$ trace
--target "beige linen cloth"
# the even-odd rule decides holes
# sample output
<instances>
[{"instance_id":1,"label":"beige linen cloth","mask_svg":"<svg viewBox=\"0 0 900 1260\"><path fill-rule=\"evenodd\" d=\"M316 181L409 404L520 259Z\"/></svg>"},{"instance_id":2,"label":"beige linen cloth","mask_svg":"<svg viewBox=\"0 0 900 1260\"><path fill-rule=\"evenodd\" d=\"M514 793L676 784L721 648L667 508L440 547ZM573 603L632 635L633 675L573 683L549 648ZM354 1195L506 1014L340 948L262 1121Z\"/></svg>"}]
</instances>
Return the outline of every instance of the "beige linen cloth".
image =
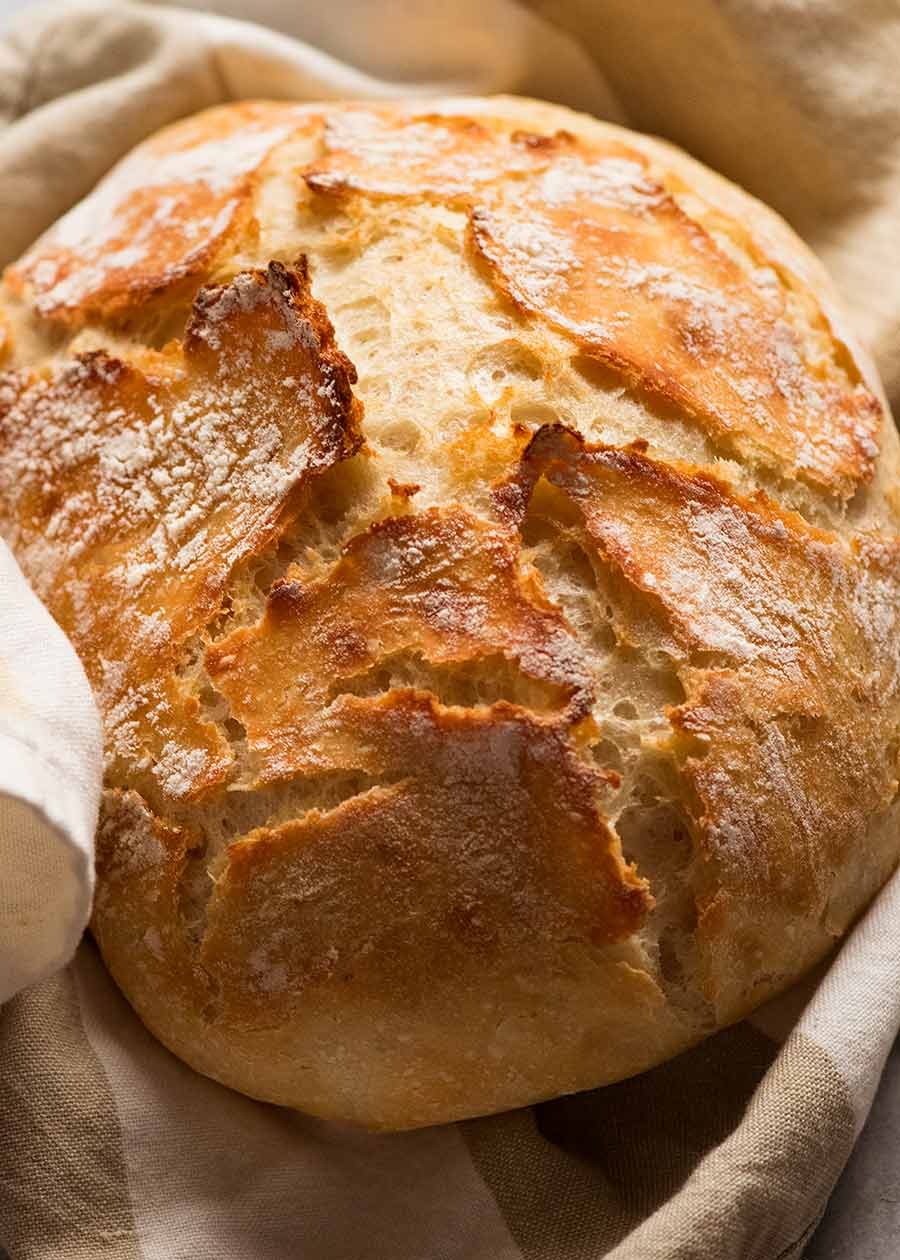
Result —
<instances>
[{"instance_id":1,"label":"beige linen cloth","mask_svg":"<svg viewBox=\"0 0 900 1260\"><path fill-rule=\"evenodd\" d=\"M789 1260L802 1254L861 1129L900 1021L900 878L889 884L833 962L802 988L679 1059L630 1082L502 1116L404 1135L370 1135L252 1102L195 1075L150 1038L109 980L91 944L49 978L84 920L90 888L88 849L96 795L96 728L82 675L7 559L0 554L0 986L0 996L42 974L0 1011L0 1242L14 1260L597 1260ZM875 355L896 408L900 395L900 9L890 0L575 0L526 5L510 0L327 0L249 0L217 4L217 16L158 4L80 2L26 7L0 42L0 263L13 258L142 136L186 113L230 98L375 96L414 91L516 92L544 96L668 137L743 184L783 212L829 263ZM864 1211L858 1229L817 1236L808 1255L888 1260L900 1246L862 1231L874 1213ZM878 1173L884 1201L898 1182L889 1151ZM266 28L233 20L251 15Z\"/></svg>"}]
</instances>

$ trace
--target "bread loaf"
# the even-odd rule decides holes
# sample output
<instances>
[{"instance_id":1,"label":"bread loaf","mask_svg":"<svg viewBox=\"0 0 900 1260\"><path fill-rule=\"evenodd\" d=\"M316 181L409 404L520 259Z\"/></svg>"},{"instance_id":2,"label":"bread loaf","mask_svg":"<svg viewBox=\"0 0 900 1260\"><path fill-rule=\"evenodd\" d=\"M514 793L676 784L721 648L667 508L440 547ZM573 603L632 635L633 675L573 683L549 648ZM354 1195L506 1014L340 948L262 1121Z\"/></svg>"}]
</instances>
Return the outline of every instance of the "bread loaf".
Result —
<instances>
[{"instance_id":1,"label":"bread loaf","mask_svg":"<svg viewBox=\"0 0 900 1260\"><path fill-rule=\"evenodd\" d=\"M369 105L233 104L198 115L152 136L6 272L1 298L0 500L3 534L84 661L106 720L107 762L93 931L108 967L149 1029L197 1070L257 1098L375 1127L408 1128L504 1109L636 1074L744 1015L823 958L884 881L897 860L900 566L897 439L873 369L847 329L824 271L773 212L665 144L538 102L504 98Z\"/></svg>"}]
</instances>

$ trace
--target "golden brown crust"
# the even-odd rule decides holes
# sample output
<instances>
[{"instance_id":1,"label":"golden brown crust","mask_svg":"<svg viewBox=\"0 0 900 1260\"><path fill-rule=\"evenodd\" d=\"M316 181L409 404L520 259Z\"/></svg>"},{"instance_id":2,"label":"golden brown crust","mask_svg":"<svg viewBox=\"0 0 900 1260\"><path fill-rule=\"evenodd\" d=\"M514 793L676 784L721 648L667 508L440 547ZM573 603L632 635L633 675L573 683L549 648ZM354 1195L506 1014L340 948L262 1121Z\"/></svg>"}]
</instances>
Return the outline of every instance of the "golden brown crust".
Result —
<instances>
[{"instance_id":1,"label":"golden brown crust","mask_svg":"<svg viewBox=\"0 0 900 1260\"><path fill-rule=\"evenodd\" d=\"M407 779L363 792L332 810L251 834L229 848L227 870L219 876L207 920L197 925L182 897L191 839L161 822L134 793L107 793L99 842L100 889L93 927L107 963L141 1013L170 1046L204 1071L258 1097L282 1102L301 1072L304 1106L321 1114L395 1127L436 1112L448 1118L469 1114L473 1092L504 1105L543 1087L548 1071L572 1089L582 1083L586 1052L596 1073L628 1057L636 1066L650 1064L684 1036L651 978L604 946L611 908L622 931L637 921L647 896L634 878L623 884L621 900L607 902L598 872L617 868L584 768L552 731L511 712L500 726L523 755L525 774L498 769L496 736L472 714L450 713L423 697L408 697L408 708L427 718L441 743L456 727L470 743L466 765L488 795L468 784ZM603 1007L577 1007L580 995L603 993ZM206 935L199 955L191 943L199 931ZM168 1006L164 1021L157 1010L161 992ZM386 1048L406 1046L401 1062ZM498 1077L504 1050L513 1057Z\"/></svg>"},{"instance_id":2,"label":"golden brown crust","mask_svg":"<svg viewBox=\"0 0 900 1260\"><path fill-rule=\"evenodd\" d=\"M574 144L574 138L562 131L553 136L538 136L521 130L500 136L486 124L471 118L423 114L414 116L386 107L377 110L362 106L335 113L326 120L323 157L303 169L303 179L314 192L329 195L357 192L376 197L432 197L443 201L468 200L479 186L516 173L546 167L556 154Z\"/></svg>"},{"instance_id":3,"label":"golden brown crust","mask_svg":"<svg viewBox=\"0 0 900 1260\"><path fill-rule=\"evenodd\" d=\"M764 269L759 281L745 273L649 174L647 161L637 152L615 143L602 150L564 153L545 171L508 184L471 212L472 238L496 283L513 301L571 334L586 351L624 373L634 384L691 413L723 446L816 482L846 497L871 476L881 418L880 403L858 379L847 378L839 362L812 365L804 361L802 344L786 318L783 292Z\"/></svg>"},{"instance_id":4,"label":"golden brown crust","mask_svg":"<svg viewBox=\"0 0 900 1260\"><path fill-rule=\"evenodd\" d=\"M843 932L897 861L900 698L898 444L875 399L879 384L848 333L823 272L771 212L659 143L535 102L500 100L356 105L243 104L206 112L151 139L5 276L9 371L0 378L0 524L33 581L82 654L106 718L108 759L93 929L109 967L151 1029L198 1069L258 1097L380 1127L409 1127L490 1111L617 1079L676 1052L788 984Z\"/></svg>"},{"instance_id":5,"label":"golden brown crust","mask_svg":"<svg viewBox=\"0 0 900 1260\"><path fill-rule=\"evenodd\" d=\"M568 723L584 718L592 702L589 668L563 617L547 600L536 575L518 565L518 544L509 534L457 507L382 520L349 542L339 562L324 579L305 583L291 571L271 588L263 620L219 640L207 653L206 665L213 682L229 700L231 713L245 727L255 775L264 782L296 774L338 769L378 770L365 738L361 743L358 704L347 710L346 699L362 682L373 681L402 653L445 672L451 684L454 666L487 664L486 678L502 679L504 667L513 671L510 689L529 692L529 701Z\"/></svg>"},{"instance_id":6,"label":"golden brown crust","mask_svg":"<svg viewBox=\"0 0 900 1260\"><path fill-rule=\"evenodd\" d=\"M199 846L198 837L155 816L136 791L106 790L96 842L97 888L91 926L102 949L115 957L127 938L123 965L136 961L143 972L154 965L165 967L165 982L171 1001L193 1002L204 987L203 973L195 966L190 952L185 949L185 926L181 910L183 878L191 851ZM133 908L141 906L141 913L136 916Z\"/></svg>"},{"instance_id":7,"label":"golden brown crust","mask_svg":"<svg viewBox=\"0 0 900 1260\"><path fill-rule=\"evenodd\" d=\"M70 634L103 701L112 751L130 762L149 765L165 794L188 797L224 779L233 758L218 728L198 716L198 702L174 672L179 645L219 609L228 573L242 560L275 543L300 507L298 497L309 478L350 456L360 443L360 407L351 394L352 368L333 343L333 332L321 306L310 297L304 264L293 271L273 262L267 272L245 273L226 286L201 291L183 341L135 367L98 351L80 356L54 373L9 373L0 393L0 443L6 533L63 627Z\"/></svg>"},{"instance_id":8,"label":"golden brown crust","mask_svg":"<svg viewBox=\"0 0 900 1260\"><path fill-rule=\"evenodd\" d=\"M726 1010L746 983L747 961L766 974L784 946L767 936L762 916L754 929L737 926L749 902L822 921L828 912L834 874L864 841L868 821L889 806L897 792L896 716L891 701L900 688L900 542L880 546L874 566L868 544L853 546L780 510L761 494L749 501L706 471L660 464L638 450L589 445L578 435L559 426L538 431L524 454L518 473L496 493L507 515L525 516L540 478L565 498L562 513L552 495L541 495L535 510L578 538L595 563L610 568L626 582L639 603L624 605L619 635L671 656L687 696L671 713L676 758L682 766L705 869L697 898L699 944L706 950L707 993Z\"/></svg>"},{"instance_id":9,"label":"golden brown crust","mask_svg":"<svg viewBox=\"0 0 900 1260\"><path fill-rule=\"evenodd\" d=\"M139 147L83 202L46 233L6 275L12 290L26 296L40 314L75 324L90 314L111 314L189 279L203 279L226 244L253 230L252 198L257 172L271 151L302 127L315 127L316 121L295 105L247 103L211 110L159 132Z\"/></svg>"},{"instance_id":10,"label":"golden brown crust","mask_svg":"<svg viewBox=\"0 0 900 1260\"><path fill-rule=\"evenodd\" d=\"M350 971L358 983L403 1005L417 1002L421 975L408 971L411 958L436 987L478 981L478 972L520 952L530 940L606 945L637 930L652 902L642 881L621 862L617 842L599 812L596 795L602 779L581 762L558 729L538 723L518 707L500 703L485 711L446 709L426 694L406 691L367 701L355 698L347 702L361 748L370 753L366 768L400 780L364 792L323 815L314 810L301 820L251 834L230 847L211 902L200 963L220 979L224 1018L240 1023L301 1012L309 985L335 983ZM329 883L329 913L323 917L317 896L303 893L323 879ZM356 884L364 867L370 911L363 914ZM278 887L295 889L291 913L276 894Z\"/></svg>"},{"instance_id":11,"label":"golden brown crust","mask_svg":"<svg viewBox=\"0 0 900 1260\"><path fill-rule=\"evenodd\" d=\"M841 345L834 343L831 364L803 362L803 345L786 317L784 295L766 260L748 276L652 176L643 154L618 142L586 146L565 130L547 137L520 130L503 136L471 118L424 114L411 118L386 109L359 108L335 117L326 124L326 155L303 171L308 186L318 193L360 193L376 197L429 197L470 203L473 242L501 290L520 307L549 320L639 387L692 414L726 450L735 449L848 497L871 474L882 417L880 404L857 376L846 377Z\"/></svg>"}]
</instances>

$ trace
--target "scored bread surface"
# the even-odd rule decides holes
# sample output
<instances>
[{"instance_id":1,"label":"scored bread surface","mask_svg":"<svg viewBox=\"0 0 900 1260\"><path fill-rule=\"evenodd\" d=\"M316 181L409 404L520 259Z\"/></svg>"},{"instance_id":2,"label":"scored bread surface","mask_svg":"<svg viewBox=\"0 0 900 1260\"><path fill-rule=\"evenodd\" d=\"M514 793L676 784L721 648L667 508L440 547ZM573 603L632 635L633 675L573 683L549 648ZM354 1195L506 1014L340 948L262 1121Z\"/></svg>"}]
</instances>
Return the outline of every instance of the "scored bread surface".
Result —
<instances>
[{"instance_id":1,"label":"scored bread surface","mask_svg":"<svg viewBox=\"0 0 900 1260\"><path fill-rule=\"evenodd\" d=\"M0 524L28 576L78 649L103 709L108 749L93 930L108 967L152 1032L200 1071L256 1097L376 1127L405 1128L485 1113L616 1080L660 1062L776 994L828 951L886 878L900 854L897 815L900 677L897 439L873 369L847 329L823 269L774 213L667 145L539 102L501 98L388 104L235 103L175 124L140 146L5 274L0 327Z\"/></svg>"}]
</instances>

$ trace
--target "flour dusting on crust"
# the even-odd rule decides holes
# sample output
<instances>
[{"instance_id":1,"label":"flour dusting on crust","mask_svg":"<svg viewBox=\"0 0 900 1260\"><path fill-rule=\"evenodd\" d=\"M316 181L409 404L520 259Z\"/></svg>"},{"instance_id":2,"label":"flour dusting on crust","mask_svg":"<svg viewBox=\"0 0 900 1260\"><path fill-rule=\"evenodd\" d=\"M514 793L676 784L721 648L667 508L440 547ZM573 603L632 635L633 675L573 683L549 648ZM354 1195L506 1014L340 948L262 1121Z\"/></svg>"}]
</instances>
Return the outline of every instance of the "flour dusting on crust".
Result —
<instances>
[{"instance_id":1,"label":"flour dusting on crust","mask_svg":"<svg viewBox=\"0 0 900 1260\"><path fill-rule=\"evenodd\" d=\"M205 113L199 120L170 127L138 147L101 182L95 191L55 224L7 274L8 281L26 293L39 313L73 321L92 311L108 311L195 274L201 275L250 209L254 175L271 151L302 128L317 126L309 111L294 105L245 105Z\"/></svg>"}]
</instances>

